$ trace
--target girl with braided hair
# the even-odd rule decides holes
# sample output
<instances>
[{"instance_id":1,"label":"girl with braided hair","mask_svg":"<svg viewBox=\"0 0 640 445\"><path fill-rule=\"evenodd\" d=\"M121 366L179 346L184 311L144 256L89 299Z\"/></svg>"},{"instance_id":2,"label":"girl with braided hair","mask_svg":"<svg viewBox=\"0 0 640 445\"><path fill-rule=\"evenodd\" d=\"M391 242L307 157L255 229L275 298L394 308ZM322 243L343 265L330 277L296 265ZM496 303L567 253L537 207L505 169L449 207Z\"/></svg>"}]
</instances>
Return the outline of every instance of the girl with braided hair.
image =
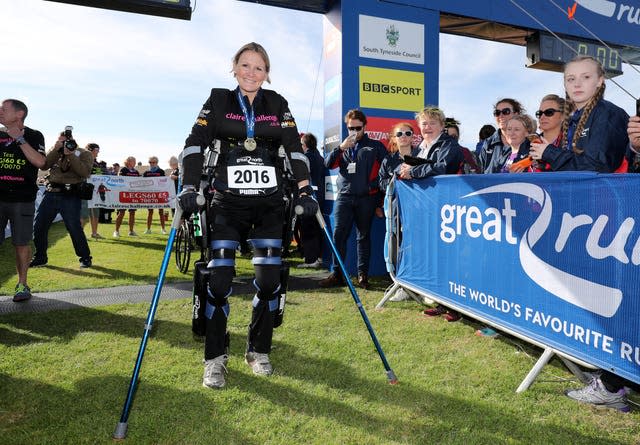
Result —
<instances>
[{"instance_id":1,"label":"girl with braided hair","mask_svg":"<svg viewBox=\"0 0 640 445\"><path fill-rule=\"evenodd\" d=\"M605 83L605 74L602 65L594 58L587 56L578 56L564 66L564 80L567 105L564 109L564 120L562 126L562 147L552 145L553 141L544 140L540 143L532 143L530 153L533 159L547 162L553 171L593 171L607 173L625 170L625 152L629 143L628 136L625 130L629 117L623 109L604 99Z\"/></svg>"},{"instance_id":2,"label":"girl with braided hair","mask_svg":"<svg viewBox=\"0 0 640 445\"><path fill-rule=\"evenodd\" d=\"M603 99L605 87L604 71L601 64L594 58L586 56L578 56L565 66L564 75L567 102L564 108L565 117L561 131L561 147L556 147L546 140L542 143L531 143L530 154L533 158L547 162L554 171L571 171L575 170L592 171L607 173L628 171L625 153L629 143L629 137L626 130L630 118L625 111L613 104ZM625 412L630 410L626 395L628 386L633 386L632 383L606 370L584 373L590 383L583 388L566 390L564 395L576 401ZM576 111L571 112L574 106Z\"/></svg>"}]
</instances>

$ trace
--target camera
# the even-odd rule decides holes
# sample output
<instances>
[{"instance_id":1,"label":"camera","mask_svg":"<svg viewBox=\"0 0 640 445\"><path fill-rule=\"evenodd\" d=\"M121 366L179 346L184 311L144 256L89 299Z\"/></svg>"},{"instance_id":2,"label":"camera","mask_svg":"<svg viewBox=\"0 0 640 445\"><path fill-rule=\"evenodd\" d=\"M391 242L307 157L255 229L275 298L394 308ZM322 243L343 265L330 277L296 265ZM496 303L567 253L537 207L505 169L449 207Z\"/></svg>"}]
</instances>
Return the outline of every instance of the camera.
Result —
<instances>
[{"instance_id":1,"label":"camera","mask_svg":"<svg viewBox=\"0 0 640 445\"><path fill-rule=\"evenodd\" d=\"M78 146L76 142L73 138L72 133L73 127L71 126L66 126L64 131L63 134L66 140L63 142L63 146L60 150L61 153L63 153L65 148L70 151L72 151L76 150Z\"/></svg>"}]
</instances>

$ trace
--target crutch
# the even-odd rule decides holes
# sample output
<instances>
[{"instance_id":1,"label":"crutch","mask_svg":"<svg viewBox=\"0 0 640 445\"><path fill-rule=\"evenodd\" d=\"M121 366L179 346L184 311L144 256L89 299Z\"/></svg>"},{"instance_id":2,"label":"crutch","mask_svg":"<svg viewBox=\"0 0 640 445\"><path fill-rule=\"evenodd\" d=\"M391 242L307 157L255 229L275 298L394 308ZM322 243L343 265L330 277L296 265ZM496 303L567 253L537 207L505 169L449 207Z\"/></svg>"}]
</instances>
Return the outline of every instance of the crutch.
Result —
<instances>
[{"instance_id":1,"label":"crutch","mask_svg":"<svg viewBox=\"0 0 640 445\"><path fill-rule=\"evenodd\" d=\"M389 384L397 384L398 382L396 375L389 365L384 353L380 345L359 297L352 283L348 278L348 274L342 260L334 243L331 235L327 227L323 216L320 210L318 209L315 216L320 226L323 230L326 238L339 265L344 278L349 288L354 301L361 315L382 362L386 371ZM297 205L294 212L299 215L303 213L303 208Z\"/></svg>"},{"instance_id":2,"label":"crutch","mask_svg":"<svg viewBox=\"0 0 640 445\"><path fill-rule=\"evenodd\" d=\"M115 439L124 439L126 435L130 410L137 387L139 374L147 343L151 331L154 318L165 277L167 268L171 255L177 228L179 227L181 218L183 212L179 204L176 204L176 209L165 251L153 296L147 317L137 357L133 371L126 398L121 415L120 420L117 424L112 437ZM204 196L198 195L198 205L202 206L205 202Z\"/></svg>"}]
</instances>

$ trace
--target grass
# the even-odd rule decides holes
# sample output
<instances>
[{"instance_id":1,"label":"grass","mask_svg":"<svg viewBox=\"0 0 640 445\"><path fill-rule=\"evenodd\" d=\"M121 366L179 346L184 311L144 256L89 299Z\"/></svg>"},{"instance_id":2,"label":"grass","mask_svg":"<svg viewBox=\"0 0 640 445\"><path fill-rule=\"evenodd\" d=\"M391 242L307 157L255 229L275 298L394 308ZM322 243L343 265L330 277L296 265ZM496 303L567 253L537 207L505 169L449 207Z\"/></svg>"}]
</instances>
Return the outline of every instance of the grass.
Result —
<instances>
[{"instance_id":1,"label":"grass","mask_svg":"<svg viewBox=\"0 0 640 445\"><path fill-rule=\"evenodd\" d=\"M424 319L415 302L388 303L382 311L373 310L388 283L378 278L372 290L358 292L399 384L389 385L380 359L349 293L344 290L289 292L285 324L275 332L272 358L276 371L270 378L254 376L242 360L251 295L233 295L230 320L231 350L227 388L219 391L202 388L202 343L194 340L190 331L190 298L160 302L140 374L140 383L129 415L128 444L553 444L640 444L639 411L627 415L578 404L561 395L563 388L579 386L557 360L551 362L528 391L516 395L515 390L541 352L506 336L493 340L472 335L478 325L472 322L446 323L442 318ZM149 306L141 303L34 313L0 314L0 435L2 444L108 444L120 416ZM137 280L147 274L154 280L135 262ZM51 250L50 263L64 263ZM96 244L125 244L111 240Z\"/></svg>"}]
</instances>

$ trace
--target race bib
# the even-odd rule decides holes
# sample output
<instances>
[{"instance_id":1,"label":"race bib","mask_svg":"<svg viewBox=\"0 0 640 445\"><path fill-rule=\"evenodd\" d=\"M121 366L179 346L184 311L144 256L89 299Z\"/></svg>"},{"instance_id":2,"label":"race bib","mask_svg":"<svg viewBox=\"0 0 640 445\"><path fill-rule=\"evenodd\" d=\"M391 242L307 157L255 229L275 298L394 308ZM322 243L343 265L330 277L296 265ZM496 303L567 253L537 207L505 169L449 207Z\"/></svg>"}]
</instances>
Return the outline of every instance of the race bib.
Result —
<instances>
[{"instance_id":1,"label":"race bib","mask_svg":"<svg viewBox=\"0 0 640 445\"><path fill-rule=\"evenodd\" d=\"M260 189L264 190L278 186L275 167L271 166L255 165L235 165L227 167L227 175L228 185L230 189Z\"/></svg>"}]
</instances>

